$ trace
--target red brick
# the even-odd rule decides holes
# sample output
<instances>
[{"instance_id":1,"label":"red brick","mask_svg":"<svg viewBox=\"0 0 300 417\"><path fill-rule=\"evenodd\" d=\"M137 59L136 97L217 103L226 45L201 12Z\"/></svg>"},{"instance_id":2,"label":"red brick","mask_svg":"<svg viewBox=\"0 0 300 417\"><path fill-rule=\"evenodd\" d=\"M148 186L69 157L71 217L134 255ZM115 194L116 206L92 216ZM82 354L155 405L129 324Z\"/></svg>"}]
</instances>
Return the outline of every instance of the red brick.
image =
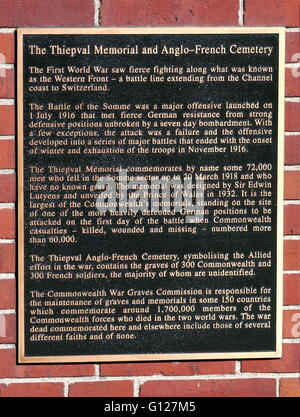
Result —
<instances>
[{"instance_id":1,"label":"red brick","mask_svg":"<svg viewBox=\"0 0 300 417\"><path fill-rule=\"evenodd\" d=\"M187 380L165 381L146 381L141 387L140 396L145 397L276 397L276 383L275 379L242 379L238 380L230 379L222 380Z\"/></svg>"},{"instance_id":2,"label":"red brick","mask_svg":"<svg viewBox=\"0 0 300 417\"><path fill-rule=\"evenodd\" d=\"M15 141L13 140L0 140L0 169L11 169L15 168Z\"/></svg>"},{"instance_id":3,"label":"red brick","mask_svg":"<svg viewBox=\"0 0 300 417\"><path fill-rule=\"evenodd\" d=\"M284 198L287 200L292 200L296 199L296 200L300 199L300 171L285 171L284 176L284 183L285 187L284 192Z\"/></svg>"},{"instance_id":4,"label":"red brick","mask_svg":"<svg viewBox=\"0 0 300 417\"><path fill-rule=\"evenodd\" d=\"M100 382L80 382L70 385L69 390L69 397L133 397L133 381L102 381Z\"/></svg>"},{"instance_id":5,"label":"red brick","mask_svg":"<svg viewBox=\"0 0 300 417\"><path fill-rule=\"evenodd\" d=\"M286 338L300 338L300 309L296 309L294 310L285 310L283 313L283 337Z\"/></svg>"},{"instance_id":6,"label":"red brick","mask_svg":"<svg viewBox=\"0 0 300 417\"><path fill-rule=\"evenodd\" d=\"M284 243L284 270L299 270L300 268L300 241L298 240L285 240Z\"/></svg>"},{"instance_id":7,"label":"red brick","mask_svg":"<svg viewBox=\"0 0 300 417\"><path fill-rule=\"evenodd\" d=\"M284 299L284 305L297 305L299 304L300 284L300 274L285 274L284 277L284 293L283 291Z\"/></svg>"},{"instance_id":8,"label":"red brick","mask_svg":"<svg viewBox=\"0 0 300 417\"><path fill-rule=\"evenodd\" d=\"M220 25L230 26L229 25L238 25L238 12L239 4L238 0L214 0L206 1L184 0L138 0L102 0L101 13L101 25L108 26L114 25L119 26L168 25L172 26L183 25L205 25L209 26Z\"/></svg>"},{"instance_id":9,"label":"red brick","mask_svg":"<svg viewBox=\"0 0 300 417\"><path fill-rule=\"evenodd\" d=\"M294 68L286 68L285 71L285 95L288 97L299 97L300 95L300 80L299 76L300 76L299 70L298 68L296 74Z\"/></svg>"},{"instance_id":10,"label":"red brick","mask_svg":"<svg viewBox=\"0 0 300 417\"><path fill-rule=\"evenodd\" d=\"M285 105L285 129L286 131L290 131L299 132L300 130L300 103L298 102L286 102Z\"/></svg>"},{"instance_id":11,"label":"red brick","mask_svg":"<svg viewBox=\"0 0 300 417\"><path fill-rule=\"evenodd\" d=\"M16 306L16 284L15 280L11 279L1 279L0 282L0 309L14 309Z\"/></svg>"},{"instance_id":12,"label":"red brick","mask_svg":"<svg viewBox=\"0 0 300 417\"><path fill-rule=\"evenodd\" d=\"M16 179L14 174L0 174L0 202L15 202L16 198L16 188L15 190L16 184Z\"/></svg>"},{"instance_id":13,"label":"red brick","mask_svg":"<svg viewBox=\"0 0 300 417\"><path fill-rule=\"evenodd\" d=\"M299 20L300 0L264 0L262 3L262 0L245 0L245 25L250 26L278 26L295 27L299 26Z\"/></svg>"},{"instance_id":14,"label":"red brick","mask_svg":"<svg viewBox=\"0 0 300 417\"><path fill-rule=\"evenodd\" d=\"M299 165L300 163L300 135L290 136L285 135L285 164L288 165Z\"/></svg>"},{"instance_id":15,"label":"red brick","mask_svg":"<svg viewBox=\"0 0 300 417\"><path fill-rule=\"evenodd\" d=\"M16 267L15 262L16 264L15 244L13 243L1 243L0 246L0 273L11 273L15 272Z\"/></svg>"},{"instance_id":16,"label":"red brick","mask_svg":"<svg viewBox=\"0 0 300 417\"><path fill-rule=\"evenodd\" d=\"M93 0L85 0L83 5L82 0L51 0L50 2L46 2L43 0L16 0L12 2L11 0L2 0L1 3L0 26L12 27L23 26L75 26L94 25L94 5Z\"/></svg>"},{"instance_id":17,"label":"red brick","mask_svg":"<svg viewBox=\"0 0 300 417\"><path fill-rule=\"evenodd\" d=\"M60 383L42 383L38 382L36 383L15 383L7 385L2 385L1 390L1 397L64 397L64 384Z\"/></svg>"},{"instance_id":18,"label":"red brick","mask_svg":"<svg viewBox=\"0 0 300 417\"><path fill-rule=\"evenodd\" d=\"M24 378L47 377L57 377L90 376L95 375L95 366L91 364L69 364L41 365L20 365L16 364L16 349L0 349L0 378Z\"/></svg>"},{"instance_id":19,"label":"red brick","mask_svg":"<svg viewBox=\"0 0 300 417\"><path fill-rule=\"evenodd\" d=\"M0 315L4 320L4 325L5 333L2 337L0 333L0 343L11 344L17 343L16 342L16 315L14 314L2 314L4 315Z\"/></svg>"},{"instance_id":20,"label":"red brick","mask_svg":"<svg viewBox=\"0 0 300 417\"><path fill-rule=\"evenodd\" d=\"M190 375L213 374L220 374L235 373L235 361L206 361L204 362L171 362L137 363L127 364L129 363L117 364L101 364L101 376L135 376L164 375Z\"/></svg>"},{"instance_id":21,"label":"red brick","mask_svg":"<svg viewBox=\"0 0 300 417\"><path fill-rule=\"evenodd\" d=\"M11 105L0 105L0 135L13 135L15 132L15 107Z\"/></svg>"},{"instance_id":22,"label":"red brick","mask_svg":"<svg viewBox=\"0 0 300 417\"><path fill-rule=\"evenodd\" d=\"M280 389L279 393L280 397L300 397L300 379L298 378L282 378L280 381Z\"/></svg>"},{"instance_id":23,"label":"red brick","mask_svg":"<svg viewBox=\"0 0 300 417\"><path fill-rule=\"evenodd\" d=\"M0 33L0 63L3 64L11 64L15 62L15 37L14 33Z\"/></svg>"},{"instance_id":24,"label":"red brick","mask_svg":"<svg viewBox=\"0 0 300 417\"><path fill-rule=\"evenodd\" d=\"M1 69L0 76L0 98L14 98L15 94L14 74L14 70L12 69Z\"/></svg>"},{"instance_id":25,"label":"red brick","mask_svg":"<svg viewBox=\"0 0 300 417\"><path fill-rule=\"evenodd\" d=\"M266 373L270 372L274 373L289 372L299 372L299 365L300 353L299 344L294 343L290 344L283 344L283 357L279 359L270 359L252 360L248 360L242 361L242 372L261 372Z\"/></svg>"},{"instance_id":26,"label":"red brick","mask_svg":"<svg viewBox=\"0 0 300 417\"><path fill-rule=\"evenodd\" d=\"M0 209L0 238L11 239L15 238L16 234L15 225L15 210L11 209Z\"/></svg>"},{"instance_id":27,"label":"red brick","mask_svg":"<svg viewBox=\"0 0 300 417\"><path fill-rule=\"evenodd\" d=\"M300 42L300 32L286 32L286 62L292 63L293 62L299 62L300 60L300 52L299 48Z\"/></svg>"},{"instance_id":28,"label":"red brick","mask_svg":"<svg viewBox=\"0 0 300 417\"><path fill-rule=\"evenodd\" d=\"M284 207L284 234L287 235L299 235L300 233L300 205L293 204L289 204Z\"/></svg>"}]
</instances>

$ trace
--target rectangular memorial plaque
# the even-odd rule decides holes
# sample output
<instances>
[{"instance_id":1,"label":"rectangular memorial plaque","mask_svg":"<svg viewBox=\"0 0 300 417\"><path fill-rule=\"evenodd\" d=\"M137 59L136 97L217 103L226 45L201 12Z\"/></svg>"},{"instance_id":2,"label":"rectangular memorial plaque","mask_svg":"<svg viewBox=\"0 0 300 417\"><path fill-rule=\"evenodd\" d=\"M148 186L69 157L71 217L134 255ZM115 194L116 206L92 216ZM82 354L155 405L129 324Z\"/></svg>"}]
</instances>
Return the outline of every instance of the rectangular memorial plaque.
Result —
<instances>
[{"instance_id":1,"label":"rectangular memorial plaque","mask_svg":"<svg viewBox=\"0 0 300 417\"><path fill-rule=\"evenodd\" d=\"M19 362L60 362L209 359L276 357L281 356L283 180L284 28L153 28L107 29L22 29L18 31L19 291Z\"/></svg>"}]
</instances>

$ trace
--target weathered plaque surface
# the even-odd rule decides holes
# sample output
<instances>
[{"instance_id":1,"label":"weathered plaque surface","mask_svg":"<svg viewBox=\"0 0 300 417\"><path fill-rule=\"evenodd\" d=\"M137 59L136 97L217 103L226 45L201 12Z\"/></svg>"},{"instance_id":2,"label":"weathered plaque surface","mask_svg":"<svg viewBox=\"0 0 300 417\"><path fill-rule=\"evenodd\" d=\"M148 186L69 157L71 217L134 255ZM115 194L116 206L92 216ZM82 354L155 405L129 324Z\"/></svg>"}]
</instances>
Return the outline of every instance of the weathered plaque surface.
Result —
<instances>
[{"instance_id":1,"label":"weathered plaque surface","mask_svg":"<svg viewBox=\"0 0 300 417\"><path fill-rule=\"evenodd\" d=\"M277 357L281 356L283 107L283 77L284 31L279 28L186 28L140 29L20 29L18 35L19 270L19 361L24 362L65 362Z\"/></svg>"}]
</instances>

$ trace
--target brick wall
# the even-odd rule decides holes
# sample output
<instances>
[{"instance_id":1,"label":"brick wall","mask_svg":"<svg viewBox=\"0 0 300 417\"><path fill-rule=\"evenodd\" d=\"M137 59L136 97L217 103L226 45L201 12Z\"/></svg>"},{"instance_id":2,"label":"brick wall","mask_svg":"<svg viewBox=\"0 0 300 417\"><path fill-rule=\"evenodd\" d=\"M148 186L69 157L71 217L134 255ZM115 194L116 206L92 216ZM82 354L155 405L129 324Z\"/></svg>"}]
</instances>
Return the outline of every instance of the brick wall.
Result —
<instances>
[{"instance_id":1,"label":"brick wall","mask_svg":"<svg viewBox=\"0 0 300 417\"><path fill-rule=\"evenodd\" d=\"M300 0L83 0L0 0L0 201L0 327L6 326L5 336L0 334L0 396L27 396L31 397L50 396L126 396L244 396L283 397L300 396L300 376L299 371L300 345L300 162ZM16 314L15 251L16 239L15 216L16 183L15 164L15 55L14 48L15 28L26 26L181 26L185 25L212 26L285 26L287 35L286 56L286 84L285 171L284 250L284 341L282 359L260 360L144 363L56 365L16 365Z\"/></svg>"}]
</instances>

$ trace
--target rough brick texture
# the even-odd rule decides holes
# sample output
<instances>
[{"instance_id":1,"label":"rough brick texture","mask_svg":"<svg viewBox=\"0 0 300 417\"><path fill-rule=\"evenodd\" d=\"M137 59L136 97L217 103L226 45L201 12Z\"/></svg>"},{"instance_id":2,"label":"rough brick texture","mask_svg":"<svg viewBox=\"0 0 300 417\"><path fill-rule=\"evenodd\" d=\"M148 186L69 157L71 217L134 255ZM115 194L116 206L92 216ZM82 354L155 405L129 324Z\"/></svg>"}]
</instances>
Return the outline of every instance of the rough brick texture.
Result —
<instances>
[{"instance_id":1,"label":"rough brick texture","mask_svg":"<svg viewBox=\"0 0 300 417\"><path fill-rule=\"evenodd\" d=\"M286 135L288 136L285 136L285 164L288 165L300 165L300 135L290 136ZM299 82L300 84L300 80L299 78Z\"/></svg>"},{"instance_id":2,"label":"rough brick texture","mask_svg":"<svg viewBox=\"0 0 300 417\"><path fill-rule=\"evenodd\" d=\"M14 174L0 174L0 202L15 202L16 198L16 178Z\"/></svg>"},{"instance_id":3,"label":"rough brick texture","mask_svg":"<svg viewBox=\"0 0 300 417\"><path fill-rule=\"evenodd\" d=\"M300 233L300 205L292 204L290 204L285 206L284 217L284 234L287 235L299 235Z\"/></svg>"},{"instance_id":4,"label":"rough brick texture","mask_svg":"<svg viewBox=\"0 0 300 417\"><path fill-rule=\"evenodd\" d=\"M291 63L300 61L300 52L299 48L300 42L300 32L287 32L286 35L286 62L291 62Z\"/></svg>"},{"instance_id":5,"label":"rough brick texture","mask_svg":"<svg viewBox=\"0 0 300 417\"><path fill-rule=\"evenodd\" d=\"M15 210L11 209L1 209L0 212L0 239L10 239L15 238L16 233L16 229L15 225L16 221L15 216Z\"/></svg>"},{"instance_id":6,"label":"rough brick texture","mask_svg":"<svg viewBox=\"0 0 300 417\"><path fill-rule=\"evenodd\" d=\"M93 0L84 0L84 5L82 0L51 0L50 2L46 2L43 0L17 0L13 1L9 0L1 0L0 26L12 27L21 26L75 26L94 25L94 5Z\"/></svg>"},{"instance_id":7,"label":"rough brick texture","mask_svg":"<svg viewBox=\"0 0 300 417\"><path fill-rule=\"evenodd\" d=\"M40 383L15 383L7 385L0 385L0 396L3 397L63 397L64 387L63 383Z\"/></svg>"},{"instance_id":8,"label":"rough brick texture","mask_svg":"<svg viewBox=\"0 0 300 417\"><path fill-rule=\"evenodd\" d=\"M233 380L227 379L225 380L188 380L166 381L147 381L141 386L140 395L147 397L179 397L236 397L274 397L276 390L276 383L274 379L251 379Z\"/></svg>"},{"instance_id":9,"label":"rough brick texture","mask_svg":"<svg viewBox=\"0 0 300 417\"><path fill-rule=\"evenodd\" d=\"M284 270L299 270L300 268L300 240L285 240L284 243Z\"/></svg>"},{"instance_id":10,"label":"rough brick texture","mask_svg":"<svg viewBox=\"0 0 300 417\"><path fill-rule=\"evenodd\" d=\"M284 198L287 200L296 200L300 199L300 171L286 171L284 174L284 185L285 183Z\"/></svg>"},{"instance_id":11,"label":"rough brick texture","mask_svg":"<svg viewBox=\"0 0 300 417\"><path fill-rule=\"evenodd\" d=\"M300 382L299 378L282 378L280 382L280 396L283 397L300 397Z\"/></svg>"},{"instance_id":12,"label":"rough brick texture","mask_svg":"<svg viewBox=\"0 0 300 417\"><path fill-rule=\"evenodd\" d=\"M161 374L162 375L190 375L213 374L223 374L234 373L235 369L235 361L202 361L198 362L173 362L151 363L114 364L101 364L101 376L132 376L155 375Z\"/></svg>"},{"instance_id":13,"label":"rough brick texture","mask_svg":"<svg viewBox=\"0 0 300 417\"><path fill-rule=\"evenodd\" d=\"M13 140L0 140L0 169L10 169L15 168L15 141Z\"/></svg>"},{"instance_id":14,"label":"rough brick texture","mask_svg":"<svg viewBox=\"0 0 300 417\"><path fill-rule=\"evenodd\" d=\"M0 378L28 378L51 377L92 376L95 374L95 366L91 364L80 364L76 365L68 364L56 364L51 366L46 364L38 365L20 365L16 364L16 349L0 349Z\"/></svg>"},{"instance_id":15,"label":"rough brick texture","mask_svg":"<svg viewBox=\"0 0 300 417\"><path fill-rule=\"evenodd\" d=\"M15 62L15 37L14 33L0 33L0 63L3 64L11 64Z\"/></svg>"},{"instance_id":16,"label":"rough brick texture","mask_svg":"<svg viewBox=\"0 0 300 417\"><path fill-rule=\"evenodd\" d=\"M222 0L199 1L191 0L138 0L103 0L101 10L101 19L102 25L107 26L115 25L120 26L166 25L172 26L189 25L200 25L204 26L223 25L238 25L238 10L239 4L238 0L227 0L226 2Z\"/></svg>"},{"instance_id":17,"label":"rough brick texture","mask_svg":"<svg viewBox=\"0 0 300 417\"><path fill-rule=\"evenodd\" d=\"M291 310L288 310L284 311L283 316L283 337L286 338L300 338L300 309L295 309Z\"/></svg>"},{"instance_id":18,"label":"rough brick texture","mask_svg":"<svg viewBox=\"0 0 300 417\"><path fill-rule=\"evenodd\" d=\"M13 98L15 94L15 89L14 70L10 68L8 69L2 69L0 75L0 98Z\"/></svg>"},{"instance_id":19,"label":"rough brick texture","mask_svg":"<svg viewBox=\"0 0 300 417\"><path fill-rule=\"evenodd\" d=\"M299 97L300 95L300 68L294 69L296 68L286 68L285 75L285 95L288 97Z\"/></svg>"},{"instance_id":20,"label":"rough brick texture","mask_svg":"<svg viewBox=\"0 0 300 417\"><path fill-rule=\"evenodd\" d=\"M299 132L300 130L300 103L298 102L286 102L285 105L285 130L289 132Z\"/></svg>"},{"instance_id":21,"label":"rough brick texture","mask_svg":"<svg viewBox=\"0 0 300 417\"><path fill-rule=\"evenodd\" d=\"M15 261L15 244L13 243L0 243L0 273L11 273L15 272L15 266L16 268Z\"/></svg>"},{"instance_id":22,"label":"rough brick texture","mask_svg":"<svg viewBox=\"0 0 300 417\"><path fill-rule=\"evenodd\" d=\"M300 274L285 274L284 279L284 305L297 305L299 304L300 284Z\"/></svg>"},{"instance_id":23,"label":"rough brick texture","mask_svg":"<svg viewBox=\"0 0 300 417\"><path fill-rule=\"evenodd\" d=\"M11 279L2 279L4 280L0 280L0 309L14 309L16 306L16 284L15 280Z\"/></svg>"},{"instance_id":24,"label":"rough brick texture","mask_svg":"<svg viewBox=\"0 0 300 417\"><path fill-rule=\"evenodd\" d=\"M245 0L245 8L246 12L245 17L245 24L251 26L279 26L294 27L299 26L299 20L300 0L264 0L262 3L262 0Z\"/></svg>"},{"instance_id":25,"label":"rough brick texture","mask_svg":"<svg viewBox=\"0 0 300 417\"><path fill-rule=\"evenodd\" d=\"M0 340L0 344L12 344L16 343L16 315L14 314L0 314L1 325ZM2 334L2 330L4 330L3 332Z\"/></svg>"},{"instance_id":26,"label":"rough brick texture","mask_svg":"<svg viewBox=\"0 0 300 417\"><path fill-rule=\"evenodd\" d=\"M104 382L89 382L75 383L70 386L69 393L69 397L133 397L133 385L132 381L106 381Z\"/></svg>"},{"instance_id":27,"label":"rough brick texture","mask_svg":"<svg viewBox=\"0 0 300 417\"><path fill-rule=\"evenodd\" d=\"M0 105L0 135L13 135L15 132L15 107L11 105Z\"/></svg>"},{"instance_id":28,"label":"rough brick texture","mask_svg":"<svg viewBox=\"0 0 300 417\"><path fill-rule=\"evenodd\" d=\"M251 360L247 360L242 362L242 371L245 372L267 373L270 372L274 373L287 372L299 372L299 366L300 352L298 344L283 344L283 355L281 359L273 359Z\"/></svg>"}]
</instances>

